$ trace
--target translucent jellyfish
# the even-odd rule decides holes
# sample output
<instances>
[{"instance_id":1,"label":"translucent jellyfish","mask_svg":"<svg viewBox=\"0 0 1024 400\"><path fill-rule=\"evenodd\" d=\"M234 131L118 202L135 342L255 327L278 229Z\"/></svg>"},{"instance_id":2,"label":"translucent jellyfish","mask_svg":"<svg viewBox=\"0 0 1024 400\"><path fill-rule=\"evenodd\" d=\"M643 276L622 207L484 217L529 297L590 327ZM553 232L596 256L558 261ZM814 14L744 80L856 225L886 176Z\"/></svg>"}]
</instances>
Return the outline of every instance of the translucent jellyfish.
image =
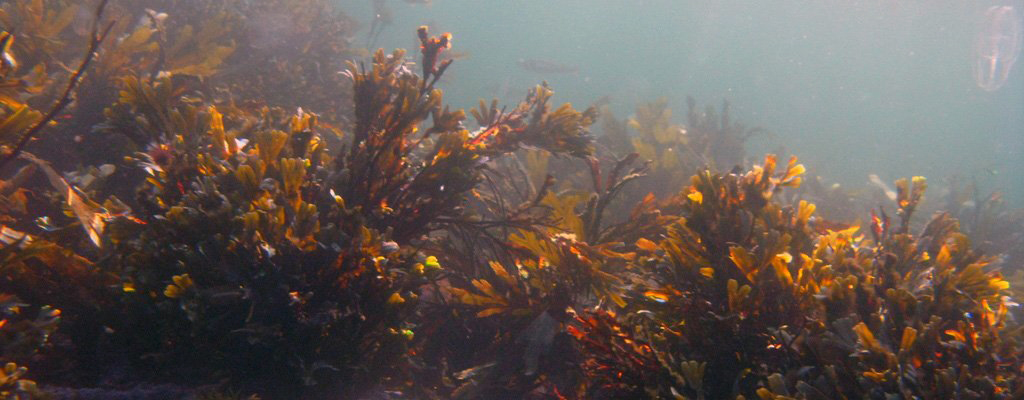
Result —
<instances>
[{"instance_id":1,"label":"translucent jellyfish","mask_svg":"<svg viewBox=\"0 0 1024 400\"><path fill-rule=\"evenodd\" d=\"M984 23L976 39L975 52L974 73L977 85L985 91L995 91L1004 85L1019 54L1021 48L1023 25L1020 14L1011 6L993 6L986 11Z\"/></svg>"}]
</instances>

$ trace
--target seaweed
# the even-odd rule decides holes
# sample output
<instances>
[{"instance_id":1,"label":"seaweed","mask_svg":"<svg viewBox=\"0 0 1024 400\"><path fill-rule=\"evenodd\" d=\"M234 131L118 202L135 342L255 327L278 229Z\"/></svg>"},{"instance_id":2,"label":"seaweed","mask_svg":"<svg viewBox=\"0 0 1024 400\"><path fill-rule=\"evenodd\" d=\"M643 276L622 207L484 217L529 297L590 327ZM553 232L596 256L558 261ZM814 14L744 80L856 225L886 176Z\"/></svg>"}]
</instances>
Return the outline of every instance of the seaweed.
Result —
<instances>
[{"instance_id":1,"label":"seaweed","mask_svg":"<svg viewBox=\"0 0 1024 400\"><path fill-rule=\"evenodd\" d=\"M674 123L666 100L644 104L624 123L603 108L556 105L553 88L541 82L514 105L483 101L467 111L445 105L442 87L457 57L449 57L454 35L419 28L417 62L403 50L365 54L348 46L353 22L321 0L112 2L103 15L80 20L84 6L60 1L24 0L3 3L0 21L12 30L0 36L0 142L8 160L0 188L0 394L18 399L152 382L181 395L202 398L370 398L1014 398L1023 393L1020 325L1012 313L1023 275L1016 273L1019 218L996 194L983 199L972 188L952 193L940 213L926 199L924 177L896 181L894 195L871 210L846 190L809 177L797 158L768 155L758 164L748 164L744 142L758 132L734 121L728 103L702 110L690 99L686 126ZM55 67L77 60L78 72ZM325 69L348 60L341 74ZM591 133L600 118L604 136Z\"/></svg>"},{"instance_id":2,"label":"seaweed","mask_svg":"<svg viewBox=\"0 0 1024 400\"><path fill-rule=\"evenodd\" d=\"M317 114L269 108L254 110L213 104L202 96L184 98L177 96L191 84L169 71L150 77L124 76L119 100L107 110L104 130L129 138L141 150L126 158L140 172L130 218L119 218L92 205L99 226L90 217L81 224L99 248L97 265L119 277L118 292L96 288L99 293L120 298L120 311L100 314L98 323L105 325L104 345L91 349L93 359L106 355L107 346L120 346L118 356L100 362L132 364L151 377L193 379L203 376L224 376L237 386L266 393L284 393L305 387L309 393L334 390L357 393L409 373L404 367L416 342L418 291L444 275L436 258L415 250L417 241L465 217L461 205L481 178L484 162L513 150L520 143L542 146L558 153L587 154L585 128L590 118L565 106L552 112L546 105L551 91L540 89L517 109L518 116L492 125L502 133L472 136L462 125L464 113L441 108L441 91L433 87L450 62L428 69L423 79L407 70L401 50L389 55L378 51L369 70L350 63L347 75L353 82L355 126L338 152L327 151L327 139L336 131L320 127ZM72 194L76 188L57 176L54 187ZM425 47L424 59L429 63L444 46ZM419 126L430 117L434 125L419 133ZM166 344L188 342L186 348Z\"/></svg>"},{"instance_id":3,"label":"seaweed","mask_svg":"<svg viewBox=\"0 0 1024 400\"><path fill-rule=\"evenodd\" d=\"M97 50L108 34L112 25L103 28L99 25L107 1L101 1L97 7L94 16L94 22L91 33L89 45L78 67L71 75L62 93L46 114L35 118L31 112L24 112L27 106L9 98L5 102L5 106L11 107L1 129L6 130L0 136L20 135L0 161L0 168L6 165L21 153L27 144L31 140L66 107L72 102L72 94L80 82L84 73L92 61ZM8 69L4 74L4 83L7 79L6 75L17 68L17 63L9 52L14 36L8 32L3 32L3 47L4 61ZM53 34L47 21L35 21L42 25L43 34ZM19 128L32 119L36 120L22 132ZM23 81L19 81L14 87L24 86ZM53 22L54 25L67 24L64 22ZM57 20L67 20L65 16L60 16ZM66 10L73 11L74 7Z\"/></svg>"},{"instance_id":4,"label":"seaweed","mask_svg":"<svg viewBox=\"0 0 1024 400\"><path fill-rule=\"evenodd\" d=\"M675 201L684 214L657 248L647 241L636 243L661 264L634 297L643 302L618 321L587 319L584 343L592 342L595 328L622 331L627 343L648 344L627 351L631 360L649 360L629 372L648 370L651 356L657 358L664 367L630 379L632 396L670 397L680 395L717 398L741 395L774 398L778 396L859 397L878 392L903 396L955 396L954 390L991 396L1020 389L1006 380L1014 367L1004 369L1009 343L991 348L1005 328L1008 305L1004 290L1009 286L999 273L985 269L993 259L973 254L964 236L941 214L932 219L916 241L909 233L885 234L883 242L870 243L856 234L858 227L819 234L807 226L815 207L803 201L797 208L782 209L768 201L776 187L797 185L802 168L792 162L783 173L772 176L774 159L769 156L764 165L742 175L720 176L706 173L695 176L690 190ZM967 368L990 379L962 380L958 390L930 372ZM610 354L630 347L589 345L598 361L624 358ZM618 362L592 370L600 382L615 382L612 375L625 363ZM695 360L714 373L694 385L691 365L683 360ZM921 199L922 183L901 207L905 221L912 218L914 199Z\"/></svg>"}]
</instances>

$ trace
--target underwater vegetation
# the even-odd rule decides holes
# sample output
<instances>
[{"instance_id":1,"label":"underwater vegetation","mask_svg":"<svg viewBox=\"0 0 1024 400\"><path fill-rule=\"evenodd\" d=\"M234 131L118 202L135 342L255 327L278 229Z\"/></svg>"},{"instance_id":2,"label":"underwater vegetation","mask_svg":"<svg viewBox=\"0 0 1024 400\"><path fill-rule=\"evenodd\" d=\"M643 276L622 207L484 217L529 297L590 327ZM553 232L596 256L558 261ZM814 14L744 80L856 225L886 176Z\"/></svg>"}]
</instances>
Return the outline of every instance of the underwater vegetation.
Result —
<instances>
[{"instance_id":1,"label":"underwater vegetation","mask_svg":"<svg viewBox=\"0 0 1024 400\"><path fill-rule=\"evenodd\" d=\"M0 397L18 399L57 397L537 399L670 398L822 399L843 398L1018 398L1024 396L1022 334L1015 298L1020 296L1022 218L994 193L983 200L973 187L955 187L941 207L925 206L926 178L898 179L892 199L865 207L843 191L810 177L796 157L749 160L743 144L758 131L733 120L727 104L702 109L690 98L686 125L676 124L664 99L641 105L624 121L597 106L580 109L554 102L554 90L542 82L516 104L482 101L469 111L446 105L440 81L450 71L453 34L417 29L418 50L365 53L344 39L356 28L352 20L319 0L82 2L17 0L0 5L0 315Z\"/></svg>"}]
</instances>

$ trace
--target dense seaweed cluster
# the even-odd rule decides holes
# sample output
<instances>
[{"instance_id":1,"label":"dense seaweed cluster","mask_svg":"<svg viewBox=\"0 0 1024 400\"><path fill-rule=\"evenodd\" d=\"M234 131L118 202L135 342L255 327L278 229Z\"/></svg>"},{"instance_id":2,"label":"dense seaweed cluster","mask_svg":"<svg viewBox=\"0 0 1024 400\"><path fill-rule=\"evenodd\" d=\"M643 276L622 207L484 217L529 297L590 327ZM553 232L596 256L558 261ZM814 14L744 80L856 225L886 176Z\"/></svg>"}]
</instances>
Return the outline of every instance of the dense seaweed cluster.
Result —
<instances>
[{"instance_id":1,"label":"dense seaweed cluster","mask_svg":"<svg viewBox=\"0 0 1024 400\"><path fill-rule=\"evenodd\" d=\"M451 64L452 36L418 29L418 55L379 50L363 61L344 39L353 23L319 0L81 2L18 0L0 5L0 146L0 362L0 398L42 398L56 394L218 398L765 398L1013 398L1024 396L1022 335L1006 270L1020 267L1021 219L994 195L965 207L962 190L929 219L918 216L927 184L923 177L897 181L892 201L864 215L868 223L825 219L817 207L848 208L851 197L814 179L803 187L806 169L794 158L748 163L743 144L756 131L731 120L728 105L701 111L691 99L686 126L674 124L665 101L643 105L624 123L594 107L552 106L552 89L538 84L517 106L482 102L468 113L445 106L438 83Z\"/></svg>"}]
</instances>

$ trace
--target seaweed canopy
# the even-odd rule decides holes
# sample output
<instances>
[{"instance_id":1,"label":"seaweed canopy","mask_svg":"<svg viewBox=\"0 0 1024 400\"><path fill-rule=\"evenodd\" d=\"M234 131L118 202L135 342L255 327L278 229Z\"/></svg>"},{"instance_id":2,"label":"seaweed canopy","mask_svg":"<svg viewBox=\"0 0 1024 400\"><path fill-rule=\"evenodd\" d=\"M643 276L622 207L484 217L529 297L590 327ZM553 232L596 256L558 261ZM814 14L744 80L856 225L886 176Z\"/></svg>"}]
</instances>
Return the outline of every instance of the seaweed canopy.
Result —
<instances>
[{"instance_id":1,"label":"seaweed canopy","mask_svg":"<svg viewBox=\"0 0 1024 400\"><path fill-rule=\"evenodd\" d=\"M1018 231L1024 224L1024 210L1009 208L1002 192L996 191L986 193L981 191L976 183L964 184L953 178L949 183L950 189L943 200L943 209L959 220L962 230L968 234L979 249L986 254L1006 254L1002 264L1011 267L1024 265L1024 234Z\"/></svg>"},{"instance_id":2,"label":"seaweed canopy","mask_svg":"<svg viewBox=\"0 0 1024 400\"><path fill-rule=\"evenodd\" d=\"M395 238L408 239L424 233L429 224L459 216L459 205L480 180L485 161L502 156L524 145L536 146L558 154L588 155L592 148L584 128L591 123L594 111L576 112L569 104L552 111L548 104L552 92L545 87L538 87L513 111L506 113L497 110L496 105L472 111L484 128L472 134L463 127L465 112L441 107L442 92L433 87L452 60L447 60L439 65L424 69L431 79L422 79L404 69L403 52L397 51L389 56L378 50L372 71L363 71L351 63L349 73L354 79L356 124L352 144L338 156L340 188L347 205L365 210L384 210L373 215L374 219L394 228ZM424 58L435 60L448 36L424 42ZM419 122L432 116L433 125L419 133Z\"/></svg>"},{"instance_id":3,"label":"seaweed canopy","mask_svg":"<svg viewBox=\"0 0 1024 400\"><path fill-rule=\"evenodd\" d=\"M37 152L52 160L62 169L77 168L72 161L81 160L88 164L116 163L124 154L138 149L106 129L90 132L91 128L104 121L104 108L116 102L123 80L129 76L154 78L164 71L191 82L188 92L199 91L206 97L252 109L263 106L300 107L320 115L323 124L339 124L350 111L350 99L337 93L347 93L349 82L332 68L354 54L346 38L355 28L355 23L326 0L280 0L253 2L226 0L197 2L191 1L147 1L111 2L107 10L110 34L119 40L107 41L97 48L99 56L82 81L75 106L40 148ZM3 4L0 21L19 37L12 50L22 72L33 71L32 79L24 80L37 87L32 96L43 102L60 94L53 85L43 86L41 79L65 81L72 58L87 51L89 26L102 19L93 17L85 4L54 0L17 0ZM77 146L59 145L74 140Z\"/></svg>"},{"instance_id":4,"label":"seaweed canopy","mask_svg":"<svg viewBox=\"0 0 1024 400\"><path fill-rule=\"evenodd\" d=\"M760 128L750 128L741 123L736 122L732 117L730 103L724 100L718 113L713 106L707 106L703 112L699 111L696 101L691 97L687 97L688 111L687 117L688 125L688 134L691 138L689 144L696 153L703 155L704 159L723 169L743 164L746 160L745 155L744 143L751 137L764 131Z\"/></svg>"},{"instance_id":5,"label":"seaweed canopy","mask_svg":"<svg viewBox=\"0 0 1024 400\"><path fill-rule=\"evenodd\" d=\"M65 1L4 2L0 19L19 30L0 34L0 145L12 168L0 182L0 396L38 396L33 379L49 385L100 386L113 379L204 385L273 397L555 398L1009 398L1023 394L1020 327L1010 316L1014 304L994 253L1012 246L1014 215L1003 210L998 197L918 221L928 183L923 177L899 180L891 202L875 210L866 226L823 223L817 205L792 194L804 183L804 166L768 155L760 164L724 170L744 162L743 141L754 131L732 121L728 106L699 112L691 100L687 127L674 124L666 101L642 105L627 123L606 117L607 138L596 146L590 132L598 111L555 104L548 84L537 85L516 105L483 102L467 112L445 106L439 82L450 71L452 36L419 28L419 68L401 51L378 51L339 74L319 69L348 55L344 15L327 11L323 0L133 2L111 6L112 25L94 17L90 31L75 30L80 7ZM78 72L53 66L80 61ZM36 145L35 136L62 146ZM120 40L103 41L105 28ZM75 87L87 65L92 73Z\"/></svg>"},{"instance_id":6,"label":"seaweed canopy","mask_svg":"<svg viewBox=\"0 0 1024 400\"><path fill-rule=\"evenodd\" d=\"M640 159L650 163L649 179L639 182L639 196L633 196L630 201L639 201L643 195L649 192L662 197L670 195L686 182L693 172L705 167L716 171L742 167L746 162L744 144L753 135L762 130L758 128L748 128L732 119L729 102L723 102L720 112L710 106L701 112L693 98L688 98L687 125L673 123L673 114L667 99L663 99L637 105L635 113L623 123L608 114L604 118L604 134L601 139L609 153L621 156L636 153Z\"/></svg>"},{"instance_id":7,"label":"seaweed canopy","mask_svg":"<svg viewBox=\"0 0 1024 400\"><path fill-rule=\"evenodd\" d=\"M719 112L710 105L702 111L697 108L697 103L692 97L688 97L687 126L672 125L672 113L665 98L637 106L636 114L627 121L628 126L639 134L632 141L632 146L642 157L654 161L654 171L691 171L702 166L725 170L742 165L745 161L744 142L762 129L756 128L748 128L732 119L728 101L724 101Z\"/></svg>"},{"instance_id":8,"label":"seaweed canopy","mask_svg":"<svg viewBox=\"0 0 1024 400\"><path fill-rule=\"evenodd\" d=\"M0 33L0 106L2 110L0 125L0 143L5 151L0 162L0 169L18 156L36 135L72 102L72 94L81 81L84 73L94 59L97 51L109 33L112 25L100 26L100 21L107 4L105 0L99 3L93 15L95 21L92 25L87 48L77 68L70 73L62 92L58 94L47 112L43 114L30 108L26 100L50 87L44 62L21 64L15 54L15 35L7 31ZM56 40L55 36L68 24L67 12L56 17L52 14L43 14L41 1L29 5L20 3L11 6L16 18L13 22L7 12L0 13L0 17L8 26L16 21L30 29L25 35L31 39ZM16 76L22 67L31 72ZM27 56L35 56L34 52L29 51ZM77 6L67 9L73 13Z\"/></svg>"},{"instance_id":9,"label":"seaweed canopy","mask_svg":"<svg viewBox=\"0 0 1024 400\"><path fill-rule=\"evenodd\" d=\"M644 240L637 242L639 262L655 263L627 309L611 315L599 309L582 315L575 335L595 358L594 368L586 370L601 386L593 390L718 398L740 395L770 399L797 395L812 398L860 397L874 391L909 396L955 396L959 391L993 396L1020 390L1020 382L1009 382L1017 367L1003 364L1015 345L998 338L1014 334L1007 326L1007 283L999 273L986 268L994 259L976 254L948 216L937 214L917 237L906 232L905 223L895 229L873 223L876 241L866 240L857 227L820 234L807 225L816 207L803 201L793 207L781 207L770 200L776 188L797 186L803 168L791 161L785 171L774 175L774 157L767 157L765 164L741 175L697 174L692 185L662 210L679 210L680 219L659 244ZM923 197L924 179L917 176L898 199L899 214L906 222ZM954 389L955 372L966 369L980 375Z\"/></svg>"},{"instance_id":10,"label":"seaweed canopy","mask_svg":"<svg viewBox=\"0 0 1024 400\"><path fill-rule=\"evenodd\" d=\"M93 231L102 269L116 274L116 291L96 289L122 304L95 315L96 323L109 327L107 343L123 343L112 363L131 363L150 374L195 377L223 375L239 386L268 393L283 393L305 387L311 392L338 390L354 394L391 379L410 382L420 320L416 317L418 292L446 275L429 242L432 235L467 217L463 204L481 179L487 160L499 158L525 144L585 158L591 149L585 129L593 119L593 110L580 113L566 105L553 111L548 105L552 91L541 86L512 112L491 120L486 132L471 133L463 127L464 112L442 107L442 92L434 87L451 60L437 65L437 55L450 44L450 34L434 38L422 29L425 77L408 70L403 52L376 52L368 69L350 62L346 77L351 80L354 126L340 150L328 150L330 141L341 141L337 131L322 125L317 115L306 111L286 112L277 108L249 109L186 91L195 81L180 78L186 72L122 77L118 101L105 112L104 128L147 150L128 156L137 183L131 218L99 217L104 224ZM76 346L90 336L68 331ZM190 343L183 348L166 343Z\"/></svg>"},{"instance_id":11,"label":"seaweed canopy","mask_svg":"<svg viewBox=\"0 0 1024 400\"><path fill-rule=\"evenodd\" d=\"M93 269L88 261L64 246L46 238L23 232L32 225L24 223L24 217L31 214L33 192L24 188L38 170L43 170L52 183L61 186L69 208L87 208L78 194L47 164L24 152L25 147L71 103L72 94L109 30L95 23L87 33L91 35L88 48L78 66L61 86L50 81L42 64L32 65L34 59L17 54L16 35L10 32L0 32L0 150L0 169L19 158L33 161L5 180L0 180L0 270L5 278L0 284L0 359L4 364L0 377L0 396L16 398L43 397L33 381L26 378L27 369L24 365L37 357L40 351L49 345L48 339L57 329L62 309L43 304L63 303L72 312L88 313L93 305L105 304L106 297L94 297L85 293L99 290L116 281L116 277ZM39 39L51 39L57 33L46 24L62 24L51 14L43 18L29 18L20 22L43 31L24 34L30 44ZM31 98L47 90L57 93L47 111L37 111L28 103ZM27 4L15 5L15 13L31 11ZM100 18L107 2L100 2L94 17ZM5 12L0 17L9 23L10 15ZM39 2L32 4L37 8L43 7ZM30 34L41 33L41 37Z\"/></svg>"},{"instance_id":12,"label":"seaweed canopy","mask_svg":"<svg viewBox=\"0 0 1024 400\"><path fill-rule=\"evenodd\" d=\"M918 235L910 234L910 221L923 198L926 183L922 177L896 182L901 191L895 200L899 224L891 227L882 217L872 221L869 240L857 225L837 231L812 226L816 205L803 201L790 205L779 204L779 192L800 186L804 169L794 158L782 167L771 154L746 172L725 175L702 170L677 196L659 202L651 196L638 205L633 222L612 227L618 237L644 232L630 242L611 247L577 243L557 233L550 240L533 233L518 233L509 239L524 249L513 264L491 263L493 277L472 280L473 290L452 288L453 296L485 320L501 315L518 316L504 334L522 338L526 353L507 361L483 362L456 375L467 381L456 393L471 398L518 368L527 377L537 370L537 358L579 366L579 377L540 368L545 380L528 384L516 378L504 383L532 393L543 392L580 397L723 398L742 396L770 399L803 396L810 398L862 397L875 392L901 396L946 397L968 392L997 397L1024 389L1014 376L1021 366L1013 355L1018 351L1009 314L1008 282L990 266L995 259L975 252L950 216L937 213ZM572 207L547 203L563 216L560 231L573 231ZM596 273L574 267L582 258L598 267ZM563 348L565 334L574 341L578 354ZM604 273L611 273L612 280L593 279ZM658 208L657 218L644 218Z\"/></svg>"}]
</instances>

